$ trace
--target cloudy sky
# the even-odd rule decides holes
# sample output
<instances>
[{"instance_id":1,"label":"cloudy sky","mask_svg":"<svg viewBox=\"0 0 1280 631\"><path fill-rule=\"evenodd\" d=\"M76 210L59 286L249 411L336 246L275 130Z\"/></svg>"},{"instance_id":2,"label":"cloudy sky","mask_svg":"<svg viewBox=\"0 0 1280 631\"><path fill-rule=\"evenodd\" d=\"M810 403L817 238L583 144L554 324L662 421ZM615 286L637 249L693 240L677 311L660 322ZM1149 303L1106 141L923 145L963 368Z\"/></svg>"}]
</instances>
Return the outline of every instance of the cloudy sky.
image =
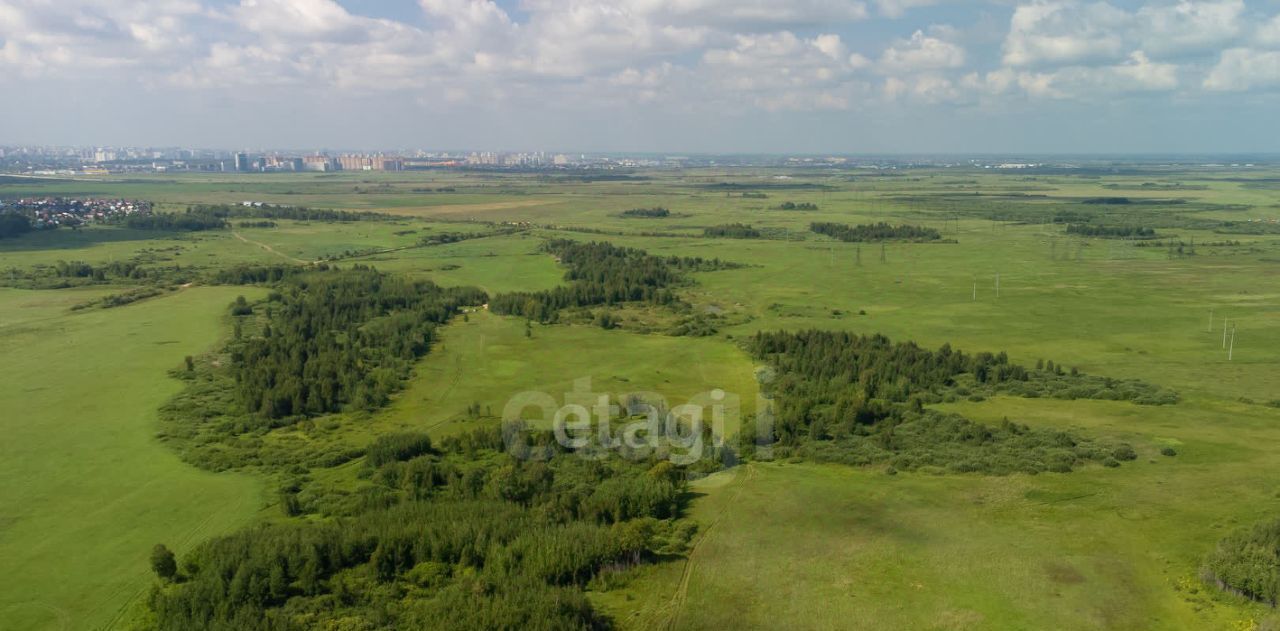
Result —
<instances>
[{"instance_id":1,"label":"cloudy sky","mask_svg":"<svg viewBox=\"0 0 1280 631\"><path fill-rule=\"evenodd\" d=\"M0 143L199 145L235 148L278 147L542 149L571 151L916 153L921 152L1280 152L1280 0L89 0L0 0Z\"/></svg>"}]
</instances>

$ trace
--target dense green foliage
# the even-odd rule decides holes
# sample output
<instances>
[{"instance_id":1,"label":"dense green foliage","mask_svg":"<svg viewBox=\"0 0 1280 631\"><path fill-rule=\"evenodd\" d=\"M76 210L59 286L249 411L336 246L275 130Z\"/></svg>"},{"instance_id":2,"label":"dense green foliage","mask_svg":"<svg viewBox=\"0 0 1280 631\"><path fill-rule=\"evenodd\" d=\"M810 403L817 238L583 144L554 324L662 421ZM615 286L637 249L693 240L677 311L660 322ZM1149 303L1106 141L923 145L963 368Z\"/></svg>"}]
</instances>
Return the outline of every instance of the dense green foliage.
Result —
<instances>
[{"instance_id":1,"label":"dense green foliage","mask_svg":"<svg viewBox=\"0 0 1280 631\"><path fill-rule=\"evenodd\" d=\"M995 426L984 425L955 414L944 414L927 410L922 412L907 412L846 436L834 437L824 435L805 442L794 448L796 454L819 462L833 462L856 466L887 464L895 470L941 473L980 473L989 475L1034 474L1045 472L1066 473L1081 465L1096 463L1111 467L1137 458L1130 445L1088 439L1069 432L1034 428L1006 420ZM784 446L783 453L793 452Z\"/></svg>"},{"instance_id":2,"label":"dense green foliage","mask_svg":"<svg viewBox=\"0 0 1280 631\"><path fill-rule=\"evenodd\" d=\"M665 218L671 215L669 209L661 207L655 207L651 208L642 208L630 209L622 212L620 216L631 218Z\"/></svg>"},{"instance_id":3,"label":"dense green foliage","mask_svg":"<svg viewBox=\"0 0 1280 631\"><path fill-rule=\"evenodd\" d=\"M760 238L762 234L760 231L747 224L735 223L704 228L704 236L709 237L737 238L744 239Z\"/></svg>"},{"instance_id":4,"label":"dense green foliage","mask_svg":"<svg viewBox=\"0 0 1280 631\"><path fill-rule=\"evenodd\" d=\"M861 225L852 225L829 222L815 222L810 225L810 231L848 242L909 241L920 242L941 240L941 233L931 228L909 225L892 225L886 222Z\"/></svg>"},{"instance_id":5,"label":"dense green foliage","mask_svg":"<svg viewBox=\"0 0 1280 631\"><path fill-rule=\"evenodd\" d=\"M427 352L435 335L435 327L447 321L463 305L482 304L487 297L476 289L443 289L427 281L412 281L359 266L350 270L320 271L287 279L268 305L275 311L260 336L243 342L232 355L239 398L246 410L271 419L336 412L346 408L371 409L382 406L410 372L413 361Z\"/></svg>"},{"instance_id":6,"label":"dense green foliage","mask_svg":"<svg viewBox=\"0 0 1280 631\"><path fill-rule=\"evenodd\" d=\"M1205 568L1210 579L1216 581L1220 587L1234 591L1250 598L1268 603L1274 607L1280 602L1280 520L1274 519L1256 525L1247 531L1235 533L1222 540L1215 551L1207 558Z\"/></svg>"},{"instance_id":7,"label":"dense green foliage","mask_svg":"<svg viewBox=\"0 0 1280 631\"><path fill-rule=\"evenodd\" d=\"M818 210L818 205L810 202L801 202L799 203L788 201L777 206L776 209L789 211L793 210L808 211Z\"/></svg>"},{"instance_id":8,"label":"dense green foliage","mask_svg":"<svg viewBox=\"0 0 1280 631\"><path fill-rule=\"evenodd\" d=\"M679 301L672 289L685 282L685 272L723 269L733 266L718 259L710 260L700 258L652 256L641 250L598 242L584 243L559 239L547 242L543 248L569 268L564 278L570 284L542 292L517 292L496 295L491 301L489 309L498 314L522 316L543 322L554 322L559 311L566 308L641 302L657 305L672 305Z\"/></svg>"},{"instance_id":9,"label":"dense green foliage","mask_svg":"<svg viewBox=\"0 0 1280 631\"><path fill-rule=\"evenodd\" d=\"M766 387L775 395L774 432L784 448L800 446L799 452L818 459L863 464L889 460L906 469L927 466L992 473L1066 471L1081 461L1133 460L1132 450L1104 447L1063 433L1035 431L1009 424L995 430L962 418L925 411L924 405L966 396L977 397L1002 392L1024 396L1053 396L1061 398L1120 398L1147 403L1176 402L1176 395L1139 383L1108 380L1065 371L1051 363L1032 371L1010 362L1004 353L965 354L946 345L934 352L910 343L893 343L884 336L861 336L844 332L806 331L797 333L759 333L748 342L753 356L774 366L778 378Z\"/></svg>"},{"instance_id":10,"label":"dense green foliage","mask_svg":"<svg viewBox=\"0 0 1280 631\"><path fill-rule=\"evenodd\" d=\"M674 467L649 461L594 461L561 454L544 461L528 462L501 453L505 436L495 427L444 440L438 452L419 437L403 436L370 448L370 454L382 454L361 494L365 501L347 506L337 519L261 526L203 544L185 559L177 583L156 589L149 602L158 629L295 629L324 627L340 622L351 628L561 629L607 627L609 623L592 609L580 590L600 572L632 566L658 554L681 551L693 532L672 522L682 504L683 486ZM532 438L545 445L547 435Z\"/></svg>"},{"instance_id":11,"label":"dense green foliage","mask_svg":"<svg viewBox=\"0 0 1280 631\"><path fill-rule=\"evenodd\" d=\"M380 213L347 211L267 204L247 205L206 204L193 206L186 209L189 214L203 215L222 218L255 218L271 220L287 220L333 222L374 221L400 220L402 218Z\"/></svg>"},{"instance_id":12,"label":"dense green foliage","mask_svg":"<svg viewBox=\"0 0 1280 631\"><path fill-rule=\"evenodd\" d=\"M204 210L197 210L189 209L182 213L173 213L137 214L128 216L124 222L126 227L137 230L188 232L223 229L228 226L227 221L223 217Z\"/></svg>"},{"instance_id":13,"label":"dense green foliage","mask_svg":"<svg viewBox=\"0 0 1280 631\"><path fill-rule=\"evenodd\" d=\"M1122 226L1087 224L1069 224L1066 229L1067 234L1083 236L1109 238L1135 238L1144 239L1155 238L1156 234L1154 228L1139 226Z\"/></svg>"},{"instance_id":14,"label":"dense green foliage","mask_svg":"<svg viewBox=\"0 0 1280 631\"><path fill-rule=\"evenodd\" d=\"M25 216L21 214L13 212L0 212L0 239L19 236L31 231L32 227L29 219Z\"/></svg>"}]
</instances>

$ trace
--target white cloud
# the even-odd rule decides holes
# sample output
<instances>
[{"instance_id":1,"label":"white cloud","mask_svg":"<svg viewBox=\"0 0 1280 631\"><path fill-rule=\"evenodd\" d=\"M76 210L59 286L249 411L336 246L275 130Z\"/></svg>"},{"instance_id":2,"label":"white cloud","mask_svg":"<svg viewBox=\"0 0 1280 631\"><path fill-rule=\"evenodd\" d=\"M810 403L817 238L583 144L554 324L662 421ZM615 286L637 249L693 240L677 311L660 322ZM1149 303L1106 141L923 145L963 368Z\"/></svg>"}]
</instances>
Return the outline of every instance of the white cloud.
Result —
<instances>
[{"instance_id":1,"label":"white cloud","mask_svg":"<svg viewBox=\"0 0 1280 631\"><path fill-rule=\"evenodd\" d=\"M1176 89L1179 85L1177 65L1152 62L1143 51L1136 51L1122 64L1097 67L1068 67L1052 73L1049 80L1055 93L1065 97L1087 98L1109 95L1130 93L1168 91Z\"/></svg>"},{"instance_id":2,"label":"white cloud","mask_svg":"<svg viewBox=\"0 0 1280 631\"><path fill-rule=\"evenodd\" d=\"M192 41L187 22L198 15L202 9L198 3L185 0L157 3L140 0L68 0L56 2L20 2L0 0L0 64L10 65L26 76L37 76L51 72L90 73L110 68L139 66L145 60L180 54Z\"/></svg>"},{"instance_id":3,"label":"white cloud","mask_svg":"<svg viewBox=\"0 0 1280 631\"><path fill-rule=\"evenodd\" d=\"M860 0L792 0L785 2L773 0L596 0L588 2L584 0L525 0L521 6L535 16L533 20L544 19L552 20L566 12L566 7L590 5L666 25L717 27L754 31L761 27L768 31L783 27L808 26L860 20L868 16L867 6Z\"/></svg>"},{"instance_id":4,"label":"white cloud","mask_svg":"<svg viewBox=\"0 0 1280 631\"><path fill-rule=\"evenodd\" d=\"M1242 91L1264 87L1268 88L1280 86L1280 51L1265 51L1243 48L1236 48L1223 51L1218 62L1205 79L1203 85L1206 89L1216 91Z\"/></svg>"},{"instance_id":5,"label":"white cloud","mask_svg":"<svg viewBox=\"0 0 1280 631\"><path fill-rule=\"evenodd\" d=\"M837 35L828 34L805 40L788 31L778 33L736 35L734 47L708 50L703 56L700 68L709 84L717 86L723 94L742 94L765 109L842 109L850 105L851 75L860 68L865 59L857 55L846 55L845 45Z\"/></svg>"},{"instance_id":6,"label":"white cloud","mask_svg":"<svg viewBox=\"0 0 1280 631\"><path fill-rule=\"evenodd\" d=\"M882 72L897 73L960 68L965 64L965 51L960 46L936 37L928 36L922 31L918 30L908 39L896 41L891 47L884 51L879 63Z\"/></svg>"},{"instance_id":7,"label":"white cloud","mask_svg":"<svg viewBox=\"0 0 1280 631\"><path fill-rule=\"evenodd\" d=\"M1103 2L1083 4L1073 2L1040 0L1031 4L1018 6L1013 14L1009 33L1004 44L1004 64L1020 67L1113 59L1120 57L1124 48L1123 31L1129 24L1131 17L1123 11Z\"/></svg>"},{"instance_id":8,"label":"white cloud","mask_svg":"<svg viewBox=\"0 0 1280 631\"><path fill-rule=\"evenodd\" d=\"M1122 94L1178 90L1183 97L1207 91L1276 89L1280 84L1271 75L1280 41L1280 16L1261 16L1243 0L1039 0L1018 0L1005 34L987 34L982 26L960 31L923 22L906 37L874 50L850 24L877 16L903 20L939 16L923 8L949 0L523 0L511 13L493 0L419 0L422 24L354 14L336 0L51 0L0 0L0 84L59 77L155 89L225 89L232 97L278 87L342 98L378 93L405 97L404 102L572 102L585 108L641 101L669 106L754 107L775 110L850 109L885 98L954 103L999 96L1091 100ZM1004 35L999 53L976 43ZM902 23L885 21L884 28L902 29ZM872 72L884 78L872 86Z\"/></svg>"},{"instance_id":9,"label":"white cloud","mask_svg":"<svg viewBox=\"0 0 1280 631\"><path fill-rule=\"evenodd\" d=\"M1277 15L1259 27L1256 37L1259 44L1265 46L1280 46L1280 15Z\"/></svg>"},{"instance_id":10,"label":"white cloud","mask_svg":"<svg viewBox=\"0 0 1280 631\"><path fill-rule=\"evenodd\" d=\"M891 18L901 18L909 11L916 8L927 7L937 4L940 0L876 0L875 4L880 15Z\"/></svg>"},{"instance_id":11,"label":"white cloud","mask_svg":"<svg viewBox=\"0 0 1280 631\"><path fill-rule=\"evenodd\" d=\"M1236 39L1242 31L1241 19L1245 10L1244 0L1219 0L1201 1L1181 0L1173 4L1148 4L1137 11L1135 23L1141 46L1149 52L1163 56L1181 56L1198 53L1219 47Z\"/></svg>"}]
</instances>

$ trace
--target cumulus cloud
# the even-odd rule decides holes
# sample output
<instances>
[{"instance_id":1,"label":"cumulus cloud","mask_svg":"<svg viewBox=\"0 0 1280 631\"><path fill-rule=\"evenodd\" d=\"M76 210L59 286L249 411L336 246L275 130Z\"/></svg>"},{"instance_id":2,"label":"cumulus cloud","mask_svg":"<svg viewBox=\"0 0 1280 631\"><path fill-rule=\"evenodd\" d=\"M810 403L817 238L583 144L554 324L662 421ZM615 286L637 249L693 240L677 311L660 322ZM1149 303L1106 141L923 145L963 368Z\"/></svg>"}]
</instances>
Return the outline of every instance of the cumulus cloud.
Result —
<instances>
[{"instance_id":1,"label":"cumulus cloud","mask_svg":"<svg viewBox=\"0 0 1280 631\"><path fill-rule=\"evenodd\" d=\"M921 30L917 30L910 38L896 41L891 47L884 51L879 63L881 70L887 73L897 73L960 68L965 64L965 51L960 46L936 37L928 36Z\"/></svg>"},{"instance_id":2,"label":"cumulus cloud","mask_svg":"<svg viewBox=\"0 0 1280 631\"><path fill-rule=\"evenodd\" d=\"M1267 46L1275 46L1280 47L1280 14L1265 22L1259 28L1257 32L1257 40L1260 45Z\"/></svg>"},{"instance_id":3,"label":"cumulus cloud","mask_svg":"<svg viewBox=\"0 0 1280 631\"><path fill-rule=\"evenodd\" d=\"M753 102L767 109L839 109L849 107L850 76L865 65L865 58L849 53L838 35L827 34L808 39L799 37L788 30L779 33L737 35L734 47L709 50L703 55L700 70L708 81L728 92L746 94Z\"/></svg>"},{"instance_id":4,"label":"cumulus cloud","mask_svg":"<svg viewBox=\"0 0 1280 631\"><path fill-rule=\"evenodd\" d=\"M1154 54L1179 56L1198 53L1219 47L1236 39L1242 31L1242 17L1245 11L1244 0L1221 0L1201 1L1181 0L1173 4L1153 4L1145 6L1138 10L1135 23L1142 48Z\"/></svg>"},{"instance_id":5,"label":"cumulus cloud","mask_svg":"<svg viewBox=\"0 0 1280 631\"><path fill-rule=\"evenodd\" d=\"M1104 2L1085 4L1062 1L1038 1L1032 4L1018 6L1014 12L1009 33L1004 43L1004 64L1019 67L1112 59L1120 57L1124 49L1123 31L1130 23L1131 15Z\"/></svg>"},{"instance_id":6,"label":"cumulus cloud","mask_svg":"<svg viewBox=\"0 0 1280 631\"><path fill-rule=\"evenodd\" d=\"M1176 91L1182 94L1280 88L1274 69L1280 43L1280 18L1242 0L1015 0L1005 33L926 25L940 15L927 8L950 0L522 0L515 11L493 0L417 0L421 21L401 21L364 16L335 0L0 0L0 83L66 78L151 88L220 89L251 95L260 87L352 96L395 93L407 102L491 103L508 99L581 103L584 107L641 101L673 107L686 103L779 110L852 109L865 100L908 99L931 103L960 102L1014 95L1036 98L1103 99L1113 95ZM897 38L867 37L869 19ZM1002 38L1000 49L994 52L984 38Z\"/></svg>"},{"instance_id":7,"label":"cumulus cloud","mask_svg":"<svg viewBox=\"0 0 1280 631\"><path fill-rule=\"evenodd\" d=\"M1217 91L1243 91L1261 87L1280 87L1280 51L1267 51L1244 48L1235 48L1224 51L1216 64L1203 82L1205 89Z\"/></svg>"},{"instance_id":8,"label":"cumulus cloud","mask_svg":"<svg viewBox=\"0 0 1280 631\"><path fill-rule=\"evenodd\" d=\"M159 55L179 53L192 42L186 23L200 14L202 8L197 2L186 0L158 3L141 0L69 0L65 2L32 2L0 1L0 63L10 66L27 76L37 76L50 72L90 72L113 67L139 66L145 60Z\"/></svg>"}]
</instances>

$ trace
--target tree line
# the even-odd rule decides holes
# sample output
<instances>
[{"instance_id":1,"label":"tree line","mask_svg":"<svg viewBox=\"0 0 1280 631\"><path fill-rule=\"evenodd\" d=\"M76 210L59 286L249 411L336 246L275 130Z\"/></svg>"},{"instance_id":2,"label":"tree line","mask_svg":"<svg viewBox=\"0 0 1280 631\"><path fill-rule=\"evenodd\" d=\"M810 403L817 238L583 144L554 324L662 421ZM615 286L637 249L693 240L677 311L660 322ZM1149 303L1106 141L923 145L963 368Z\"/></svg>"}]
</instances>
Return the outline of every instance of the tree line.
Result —
<instances>
[{"instance_id":1,"label":"tree line","mask_svg":"<svg viewBox=\"0 0 1280 631\"><path fill-rule=\"evenodd\" d=\"M810 202L798 202L787 201L775 207L776 210L793 211L815 211L819 209L818 205Z\"/></svg>"},{"instance_id":2,"label":"tree line","mask_svg":"<svg viewBox=\"0 0 1280 631\"><path fill-rule=\"evenodd\" d=\"M1066 233L1080 236L1110 238L1127 238L1150 239L1157 237L1154 228L1139 226L1135 226L1084 224L1067 224Z\"/></svg>"},{"instance_id":3,"label":"tree line","mask_svg":"<svg viewBox=\"0 0 1280 631\"><path fill-rule=\"evenodd\" d=\"M874 224L852 225L829 222L815 222L810 225L811 232L825 235L846 242L910 241L920 242L941 240L941 235L936 229L911 225L892 225L886 222L879 222Z\"/></svg>"},{"instance_id":4,"label":"tree line","mask_svg":"<svg viewBox=\"0 0 1280 631\"><path fill-rule=\"evenodd\" d=\"M639 208L626 210L621 213L621 216L631 218L665 218L670 216L670 210L662 207L655 207L651 208Z\"/></svg>"},{"instance_id":5,"label":"tree line","mask_svg":"<svg viewBox=\"0 0 1280 631\"><path fill-rule=\"evenodd\" d=\"M725 238L754 239L762 237L762 233L750 225L739 223L735 223L704 228L704 236L714 238Z\"/></svg>"},{"instance_id":6,"label":"tree line","mask_svg":"<svg viewBox=\"0 0 1280 631\"><path fill-rule=\"evenodd\" d=\"M169 213L135 214L127 216L123 224L128 228L138 230L182 232L192 232L224 229L228 227L228 223L225 218L204 210L187 209L184 213Z\"/></svg>"},{"instance_id":7,"label":"tree line","mask_svg":"<svg viewBox=\"0 0 1280 631\"><path fill-rule=\"evenodd\" d=\"M298 415L311 416L348 409L373 409L383 405L409 374L414 361L427 352L435 337L435 327L444 323L464 305L483 304L488 296L474 288L441 288L433 283L384 274L371 268L357 266L348 270L320 270L285 277L263 308L270 311L261 336L243 340L232 352L233 367L239 399L247 411L272 420Z\"/></svg>"},{"instance_id":8,"label":"tree line","mask_svg":"<svg viewBox=\"0 0 1280 631\"><path fill-rule=\"evenodd\" d=\"M557 257L568 270L565 275L566 285L539 292L515 292L495 295L490 302L490 308L494 313L521 316L544 323L555 321L560 310L567 308L642 302L658 305L673 305L679 301L673 289L686 281L686 272L725 269L735 265L716 259L705 259L698 257L657 257L637 249L616 246L603 242L583 243L565 239L555 239L544 244L543 250Z\"/></svg>"},{"instance_id":9,"label":"tree line","mask_svg":"<svg viewBox=\"0 0 1280 631\"><path fill-rule=\"evenodd\" d=\"M228 219L239 218L254 218L272 220L318 221L323 222L388 221L400 221L404 218L388 214L363 211L361 212L266 204L254 205L202 204L187 207L187 213Z\"/></svg>"}]
</instances>

